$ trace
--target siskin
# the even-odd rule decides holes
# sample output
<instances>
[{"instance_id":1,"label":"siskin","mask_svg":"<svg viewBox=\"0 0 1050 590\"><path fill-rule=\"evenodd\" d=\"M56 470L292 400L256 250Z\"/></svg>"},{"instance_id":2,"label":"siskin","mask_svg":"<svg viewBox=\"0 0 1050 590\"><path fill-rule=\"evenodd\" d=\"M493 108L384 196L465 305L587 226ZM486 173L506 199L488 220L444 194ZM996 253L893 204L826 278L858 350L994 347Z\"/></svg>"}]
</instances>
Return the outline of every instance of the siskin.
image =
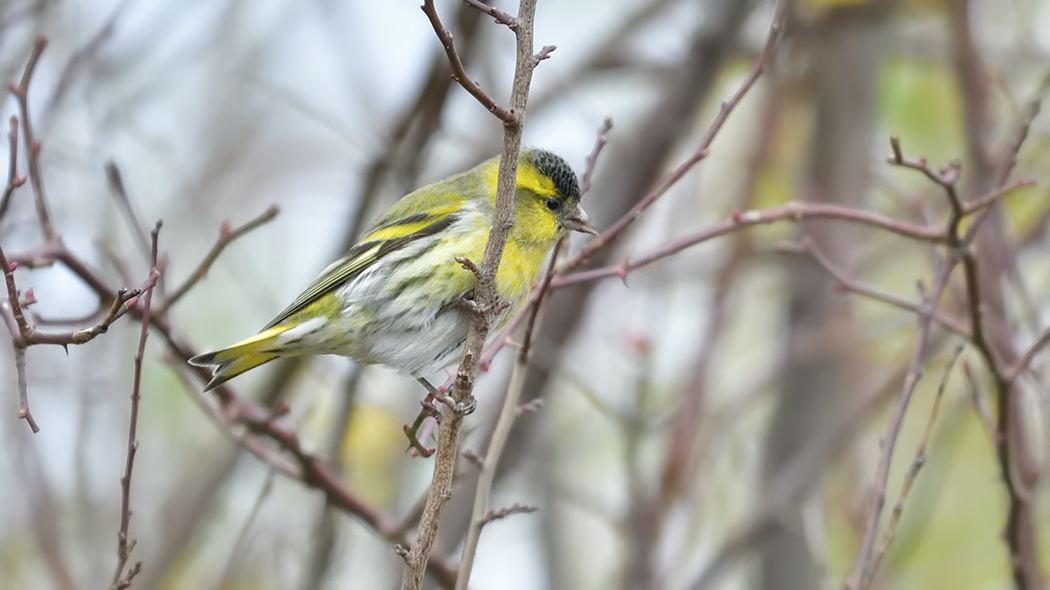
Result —
<instances>
[{"instance_id":1,"label":"siskin","mask_svg":"<svg viewBox=\"0 0 1050 590\"><path fill-rule=\"evenodd\" d=\"M199 355L188 361L197 366L215 366L207 391L249 370L283 356L323 354L343 355L363 364L382 364L417 378L432 394L434 390L424 378L459 360L467 335L476 276L457 261L457 257L480 262L492 223L499 162L498 156L468 171L421 188L402 198L374 223L346 257L330 265L291 304L256 335L221 350ZM527 149L519 156L513 222L497 274L497 291L505 307L491 322L490 337L499 331L524 303L548 254L566 229L597 234L580 205L579 185L575 173L562 158L545 150Z\"/></svg>"}]
</instances>

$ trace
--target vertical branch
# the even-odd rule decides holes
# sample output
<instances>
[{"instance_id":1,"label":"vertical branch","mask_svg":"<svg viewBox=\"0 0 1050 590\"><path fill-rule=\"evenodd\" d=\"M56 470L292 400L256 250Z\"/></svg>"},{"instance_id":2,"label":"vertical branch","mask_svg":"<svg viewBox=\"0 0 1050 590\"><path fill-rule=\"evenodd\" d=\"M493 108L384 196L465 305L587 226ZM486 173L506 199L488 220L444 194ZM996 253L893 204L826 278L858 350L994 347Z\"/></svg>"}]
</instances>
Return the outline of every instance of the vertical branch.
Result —
<instances>
[{"instance_id":1,"label":"vertical branch","mask_svg":"<svg viewBox=\"0 0 1050 590\"><path fill-rule=\"evenodd\" d=\"M157 267L158 251L158 240L161 223L158 221L151 233L151 269L149 278L143 291L142 316L139 342L134 361L133 383L131 397L131 406L125 469L120 481L121 485L121 516L118 534L118 559L111 585L111 590L125 590L130 587L132 580L141 570L141 562L137 561L125 572L125 567L136 544L135 540L128 541L128 530L132 512L130 508L131 484L132 472L138 445L137 434L137 425L139 409L142 365L150 324L150 315L153 291L160 274Z\"/></svg>"},{"instance_id":2,"label":"vertical branch","mask_svg":"<svg viewBox=\"0 0 1050 590\"><path fill-rule=\"evenodd\" d=\"M16 369L19 406L19 418L26 421L33 433L39 432L39 427L30 410L28 399L28 388L25 363L25 352L28 345L27 339L32 330L27 321L19 301L19 294L13 275L17 264L9 262L2 249L0 249L0 269L3 273L7 292L7 301L0 303L0 313L11 335Z\"/></svg>"},{"instance_id":3,"label":"vertical branch","mask_svg":"<svg viewBox=\"0 0 1050 590\"><path fill-rule=\"evenodd\" d=\"M15 189L23 185L26 179L17 176L18 130L18 117L12 116L9 121L9 152L8 175L7 182L2 197L0 197L0 220L5 216Z\"/></svg>"},{"instance_id":4,"label":"vertical branch","mask_svg":"<svg viewBox=\"0 0 1050 590\"><path fill-rule=\"evenodd\" d=\"M494 281L510 229L513 224L513 201L516 185L518 159L525 111L533 70L539 61L533 54L533 26L537 0L521 0L514 30L517 43L516 64L509 111L511 117L504 119L504 138L498 176L495 208L492 225L481 264L478 268L475 295L476 310L471 319L461 361L451 395L456 404L469 407L473 401L472 392L492 315L500 306ZM401 585L401 590L419 590L443 511L451 495L451 487L458 450L459 434L464 415L457 411L451 411L443 418L440 425L432 484L423 511L416 540L410 551L405 555L406 566ZM439 21L428 12L431 22L451 59L455 53L451 44L446 44ZM424 4L424 11L434 6L431 0ZM465 79L459 77L460 82L470 91Z\"/></svg>"},{"instance_id":5,"label":"vertical branch","mask_svg":"<svg viewBox=\"0 0 1050 590\"><path fill-rule=\"evenodd\" d=\"M884 556L896 537L896 531L902 517L906 501L914 487L915 482L920 471L927 461L927 449L931 436L950 377L958 359L965 348L964 344L959 343L946 363L941 381L937 389L927 422L921 438L916 450L915 457L905 476L896 504L891 514L889 523L865 576L864 582L866 586L870 585L879 566Z\"/></svg>"},{"instance_id":6,"label":"vertical branch","mask_svg":"<svg viewBox=\"0 0 1050 590\"><path fill-rule=\"evenodd\" d=\"M38 61L40 56L47 45L47 39L41 36L37 38L21 79L18 83L10 82L8 87L16 97L21 117L30 184L32 185L37 214L45 239L50 241L58 237L52 224L44 191L43 182L39 161L40 145L35 136L29 114L28 97L28 89Z\"/></svg>"},{"instance_id":7,"label":"vertical branch","mask_svg":"<svg viewBox=\"0 0 1050 590\"><path fill-rule=\"evenodd\" d=\"M482 527L493 519L488 506L499 460L506 445L515 421L521 413L519 402L524 386L528 365L528 360L540 307L550 287L558 259L567 244L567 239L564 235L556 245L543 280L530 296L535 298L534 305L524 308L528 316L524 334L501 410L481 465L481 471L476 488L471 517L463 547L456 583L456 590L467 590ZM594 145L586 160L580 188L581 199L588 192L599 155L608 141L607 136L613 125L611 119L606 117L598 130Z\"/></svg>"}]
</instances>

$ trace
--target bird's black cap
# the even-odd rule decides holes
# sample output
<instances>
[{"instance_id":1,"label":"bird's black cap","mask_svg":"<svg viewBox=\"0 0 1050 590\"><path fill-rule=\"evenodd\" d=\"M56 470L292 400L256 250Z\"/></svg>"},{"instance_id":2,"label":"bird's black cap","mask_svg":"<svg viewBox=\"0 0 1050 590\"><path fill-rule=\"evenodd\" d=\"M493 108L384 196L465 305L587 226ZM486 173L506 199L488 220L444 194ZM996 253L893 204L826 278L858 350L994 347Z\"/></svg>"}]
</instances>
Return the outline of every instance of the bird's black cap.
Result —
<instances>
[{"instance_id":1,"label":"bird's black cap","mask_svg":"<svg viewBox=\"0 0 1050 590\"><path fill-rule=\"evenodd\" d=\"M543 174L551 179L555 187L566 201L572 203L579 202L580 198L579 182L575 173L567 162L559 156L551 152L540 149L531 149L524 152L523 157L531 159L533 165Z\"/></svg>"}]
</instances>

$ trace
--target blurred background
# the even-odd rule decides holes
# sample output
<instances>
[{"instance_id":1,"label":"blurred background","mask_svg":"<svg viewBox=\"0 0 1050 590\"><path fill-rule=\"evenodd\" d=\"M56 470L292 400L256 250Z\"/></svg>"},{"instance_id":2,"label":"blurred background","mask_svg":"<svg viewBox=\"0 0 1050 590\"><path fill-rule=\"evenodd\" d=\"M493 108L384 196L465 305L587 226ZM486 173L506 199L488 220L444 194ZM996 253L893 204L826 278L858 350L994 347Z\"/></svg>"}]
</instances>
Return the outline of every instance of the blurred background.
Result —
<instances>
[{"instance_id":1,"label":"blurred background","mask_svg":"<svg viewBox=\"0 0 1050 590\"><path fill-rule=\"evenodd\" d=\"M485 527L471 583L473 589L840 588L858 551L887 420L916 341L916 315L841 292L825 270L783 244L807 234L848 276L917 302L934 275L932 248L885 232L826 220L777 224L736 232L617 278L562 288L547 299L524 395L545 401L541 411L520 418L501 464L492 505L536 505L538 513L512 516ZM49 39L28 95L54 224L67 245L115 286L138 286L149 269L137 229L163 218L160 246L168 261L162 287L172 290L197 267L227 221L236 227L278 204L278 217L232 244L193 290L169 311L174 331L202 352L249 336L276 314L378 214L404 193L497 154L503 127L449 78L446 59L417 1L364 2L253 0L3 0L0 4L0 75L18 79L38 34ZM1025 105L1041 98L1050 66L1050 2L1043 0L795 0L772 68L734 112L704 160L591 264L613 264L741 212L805 199L854 206L919 223L944 221L948 207L943 192L920 176L886 166L890 134L900 135L906 154L938 164L962 158L964 199L987 193L1025 122ZM558 47L535 71L524 142L560 153L581 172L604 116L616 122L584 204L598 228L607 228L695 148L720 106L747 74L766 38L773 5L759 0L542 0L537 13L536 44ZM248 454L194 399L159 337L147 344L129 534L143 568L132 588L370 589L395 587L403 565L384 536ZM0 588L106 588L114 573L137 323L126 317L85 347L30 347L27 358L30 401L42 431L34 435L17 416L16 378L10 348L0 346ZM967 348L949 379L920 472L872 588L1011 588L1010 563L1002 536L1007 499L982 409L997 407L981 360ZM306 448L337 465L350 487L397 521L410 517L429 485L433 461L408 456L401 426L415 418L422 392L414 380L337 357L268 365L231 383L241 395L292 408L283 422L301 433ZM1035 118L1013 174L1039 183L1010 195L988 224L989 241L980 245L992 315L1018 350L1026 350L1050 322L1050 259L1046 252L1049 123ZM513 69L514 35L461 2L436 3L472 76L505 103ZM1018 388L1037 474L1031 513L1043 571L1050 572L1050 512L1045 508L1050 416L1046 358L1037 358ZM903 424L889 479L884 528L924 433L938 384L959 338L935 327L923 360L924 374ZM35 315L84 327L99 304L93 292L64 267L17 271L18 288L35 290ZM513 353L505 350L480 382L464 448L483 451L502 400ZM0 226L4 251L24 250L42 241L28 186L18 190ZM455 557L469 518L476 471L465 465L440 532L438 550ZM120 166L135 220L107 186L105 165ZM965 290L953 282L941 303L944 313L964 319ZM16 102L5 87L4 115L16 114Z\"/></svg>"}]
</instances>

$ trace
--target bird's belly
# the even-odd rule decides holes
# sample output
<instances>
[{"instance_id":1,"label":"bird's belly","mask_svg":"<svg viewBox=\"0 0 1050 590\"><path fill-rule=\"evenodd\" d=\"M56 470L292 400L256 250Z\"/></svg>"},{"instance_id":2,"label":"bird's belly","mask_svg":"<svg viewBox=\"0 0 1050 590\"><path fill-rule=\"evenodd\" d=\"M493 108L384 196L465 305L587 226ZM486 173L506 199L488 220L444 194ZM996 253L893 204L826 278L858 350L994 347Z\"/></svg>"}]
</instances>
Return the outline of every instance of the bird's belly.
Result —
<instances>
[{"instance_id":1,"label":"bird's belly","mask_svg":"<svg viewBox=\"0 0 1050 590\"><path fill-rule=\"evenodd\" d=\"M424 377L437 372L458 359L465 341L470 319L469 309L454 304L438 307L421 307L408 311L399 307L395 309L369 302L347 301L341 315L330 319L315 339L325 342L322 346L326 353L348 357L363 364L381 364L415 377Z\"/></svg>"},{"instance_id":2,"label":"bird's belly","mask_svg":"<svg viewBox=\"0 0 1050 590\"><path fill-rule=\"evenodd\" d=\"M396 318L388 318L376 323L382 327L373 331L356 357L365 362L386 365L415 377L424 377L440 370L456 360L462 351L469 325L469 313L464 309L449 307L437 311L425 310L401 314Z\"/></svg>"}]
</instances>

